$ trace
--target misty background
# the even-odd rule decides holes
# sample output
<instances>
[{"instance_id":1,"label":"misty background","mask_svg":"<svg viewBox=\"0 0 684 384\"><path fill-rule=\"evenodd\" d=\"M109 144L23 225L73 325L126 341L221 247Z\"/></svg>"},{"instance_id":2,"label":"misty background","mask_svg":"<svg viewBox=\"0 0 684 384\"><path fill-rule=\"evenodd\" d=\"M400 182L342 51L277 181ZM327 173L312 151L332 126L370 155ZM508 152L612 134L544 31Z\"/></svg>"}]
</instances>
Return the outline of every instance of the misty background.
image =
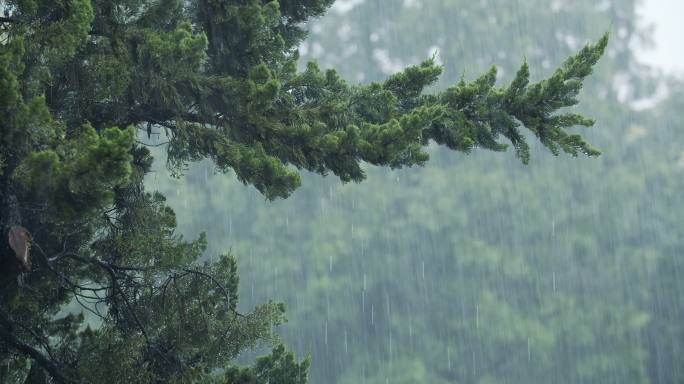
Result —
<instances>
[{"instance_id":1,"label":"misty background","mask_svg":"<svg viewBox=\"0 0 684 384\"><path fill-rule=\"evenodd\" d=\"M229 251L238 258L242 307L247 308L271 298L287 305L289 323L277 330L299 356L312 355L311 383L684 383L684 270L681 214L684 184L684 87L679 79L684 67L683 52L678 44L684 28L676 16L684 14L684 3L673 0L476 0L340 0L326 16L310 24L311 35L301 48L302 64L311 59L338 70L351 83L377 81L407 65L435 56L445 69L437 88L444 88L464 77L472 80L496 64L501 84L508 82L525 59L535 80L548 75L567 57L608 30L612 35L607 53L585 85L578 111L597 120L595 127L579 132L604 153L598 159L555 157L534 141L530 165L521 165L512 152L461 154L430 146L431 159L424 168L391 171L367 166L368 178L363 184L343 184L336 179L304 174L302 187L286 200L267 202L255 189L241 185L232 175L216 174L209 161L194 165L179 179L167 178L162 170L147 178L148 187L163 192L176 212L181 234L192 238L205 231L209 237L209 258ZM164 167L164 156L158 151L155 166Z\"/></svg>"}]
</instances>

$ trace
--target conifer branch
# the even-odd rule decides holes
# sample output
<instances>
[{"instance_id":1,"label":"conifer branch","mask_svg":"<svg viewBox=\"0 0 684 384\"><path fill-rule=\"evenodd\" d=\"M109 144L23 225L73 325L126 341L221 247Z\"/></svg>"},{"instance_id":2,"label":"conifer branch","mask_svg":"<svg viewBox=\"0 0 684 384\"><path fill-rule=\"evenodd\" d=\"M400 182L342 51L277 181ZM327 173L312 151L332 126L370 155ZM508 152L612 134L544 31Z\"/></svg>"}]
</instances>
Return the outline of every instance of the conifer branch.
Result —
<instances>
[{"instance_id":1,"label":"conifer branch","mask_svg":"<svg viewBox=\"0 0 684 384\"><path fill-rule=\"evenodd\" d=\"M44 369L60 384L76 384L76 382L66 376L54 361L47 357L41 352L18 338L13 331L16 324L4 308L0 307L0 336L7 344L11 346L19 352L31 358Z\"/></svg>"}]
</instances>

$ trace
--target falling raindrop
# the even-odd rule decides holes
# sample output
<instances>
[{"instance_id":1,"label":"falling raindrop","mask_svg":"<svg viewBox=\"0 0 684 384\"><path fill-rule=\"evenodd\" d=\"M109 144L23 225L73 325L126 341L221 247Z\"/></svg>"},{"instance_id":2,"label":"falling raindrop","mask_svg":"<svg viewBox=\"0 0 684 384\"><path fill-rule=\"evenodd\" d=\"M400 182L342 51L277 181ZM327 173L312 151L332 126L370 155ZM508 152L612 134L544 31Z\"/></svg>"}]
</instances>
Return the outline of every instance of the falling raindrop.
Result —
<instances>
[{"instance_id":1,"label":"falling raindrop","mask_svg":"<svg viewBox=\"0 0 684 384\"><path fill-rule=\"evenodd\" d=\"M451 351L450 347L447 347L447 354L448 370L450 371L452 370L451 357Z\"/></svg>"},{"instance_id":2,"label":"falling raindrop","mask_svg":"<svg viewBox=\"0 0 684 384\"><path fill-rule=\"evenodd\" d=\"M344 343L345 353L348 353L348 336L346 328L344 331Z\"/></svg>"},{"instance_id":3,"label":"falling raindrop","mask_svg":"<svg viewBox=\"0 0 684 384\"><path fill-rule=\"evenodd\" d=\"M477 375L477 371L476 360L475 352L473 349L472 354L472 364L473 376L475 376Z\"/></svg>"},{"instance_id":4,"label":"falling raindrop","mask_svg":"<svg viewBox=\"0 0 684 384\"><path fill-rule=\"evenodd\" d=\"M362 291L362 313L366 314L365 313L365 291L366 290Z\"/></svg>"}]
</instances>

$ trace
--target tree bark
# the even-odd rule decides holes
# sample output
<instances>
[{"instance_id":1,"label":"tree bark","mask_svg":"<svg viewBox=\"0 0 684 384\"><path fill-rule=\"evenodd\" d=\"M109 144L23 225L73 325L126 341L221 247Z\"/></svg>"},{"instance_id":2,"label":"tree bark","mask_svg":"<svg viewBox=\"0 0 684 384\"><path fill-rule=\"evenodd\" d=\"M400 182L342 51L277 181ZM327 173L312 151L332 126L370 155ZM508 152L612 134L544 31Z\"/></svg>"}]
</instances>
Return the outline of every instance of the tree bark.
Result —
<instances>
[{"instance_id":1,"label":"tree bark","mask_svg":"<svg viewBox=\"0 0 684 384\"><path fill-rule=\"evenodd\" d=\"M7 290L14 286L19 275L22 271L15 254L9 244L9 240L8 236L10 228L14 226L20 226L22 222L22 218L19 201L14 191L9 175L11 175L11 169L6 168L3 175L0 178L0 188L2 188L0 198L0 301L7 297Z\"/></svg>"}]
</instances>

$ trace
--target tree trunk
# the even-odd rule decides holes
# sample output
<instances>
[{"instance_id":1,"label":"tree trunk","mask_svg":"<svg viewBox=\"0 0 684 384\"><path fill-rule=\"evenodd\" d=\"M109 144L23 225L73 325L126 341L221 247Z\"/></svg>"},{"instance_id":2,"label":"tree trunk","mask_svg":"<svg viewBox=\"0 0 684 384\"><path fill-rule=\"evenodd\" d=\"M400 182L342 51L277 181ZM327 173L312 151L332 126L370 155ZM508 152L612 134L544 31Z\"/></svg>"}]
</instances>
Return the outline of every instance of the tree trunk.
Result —
<instances>
[{"instance_id":1,"label":"tree trunk","mask_svg":"<svg viewBox=\"0 0 684 384\"><path fill-rule=\"evenodd\" d=\"M8 236L10 228L21 225L22 220L19 202L13 190L10 178L11 173L8 169L4 169L5 173L0 178L0 186L2 195L0 195L0 303L12 297L12 292L16 292L17 279L22 270L14 251L11 249Z\"/></svg>"}]
</instances>

